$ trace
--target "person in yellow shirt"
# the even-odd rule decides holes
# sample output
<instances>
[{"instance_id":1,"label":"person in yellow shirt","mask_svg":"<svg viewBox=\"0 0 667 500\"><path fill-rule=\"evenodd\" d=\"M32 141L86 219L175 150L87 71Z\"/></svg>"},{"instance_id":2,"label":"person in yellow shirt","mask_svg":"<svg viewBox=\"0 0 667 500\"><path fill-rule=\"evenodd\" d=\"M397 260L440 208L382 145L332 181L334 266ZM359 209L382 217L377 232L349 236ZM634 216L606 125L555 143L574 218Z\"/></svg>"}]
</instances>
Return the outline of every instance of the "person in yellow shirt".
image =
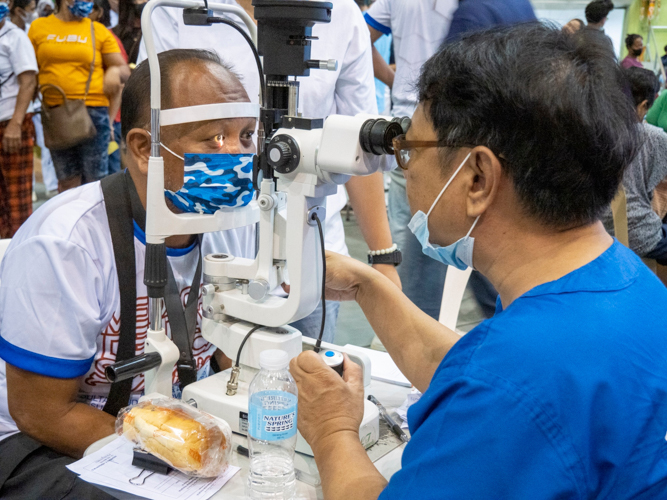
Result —
<instances>
[{"instance_id":1,"label":"person in yellow shirt","mask_svg":"<svg viewBox=\"0 0 667 500\"><path fill-rule=\"evenodd\" d=\"M108 146L110 138L110 124L108 114L109 101L104 92L104 81L118 79L123 82L129 77L130 70L122 58L117 42L105 26L87 18L94 3L78 0L56 0L56 14L35 20L31 25L28 35L34 47L39 68L39 85L52 84L61 88L68 99L85 100L86 106L97 132L96 136L68 149L51 150L57 177L59 193L84 183L99 180L108 174ZM42 97L44 105L48 107L62 104L62 95L50 88ZM88 94L86 88L93 60L93 50L96 57ZM91 33L91 22L94 30L94 48Z\"/></svg>"}]
</instances>

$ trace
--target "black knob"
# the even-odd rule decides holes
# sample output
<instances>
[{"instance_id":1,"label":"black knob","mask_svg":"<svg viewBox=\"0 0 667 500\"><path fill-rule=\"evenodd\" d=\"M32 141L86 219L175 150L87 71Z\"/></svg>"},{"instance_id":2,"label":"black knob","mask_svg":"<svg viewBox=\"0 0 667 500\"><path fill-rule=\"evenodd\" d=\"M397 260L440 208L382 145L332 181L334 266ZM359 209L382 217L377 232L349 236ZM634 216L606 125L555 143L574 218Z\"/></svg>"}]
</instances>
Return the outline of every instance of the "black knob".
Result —
<instances>
[{"instance_id":1,"label":"black knob","mask_svg":"<svg viewBox=\"0 0 667 500\"><path fill-rule=\"evenodd\" d=\"M268 157L269 163L273 168L278 169L282 167L287 164L290 160L292 156L292 152L290 147L287 143L283 142L277 142L270 145L268 149Z\"/></svg>"},{"instance_id":2,"label":"black knob","mask_svg":"<svg viewBox=\"0 0 667 500\"><path fill-rule=\"evenodd\" d=\"M274 137L271 141L266 150L267 163L277 172L283 174L288 174L294 171L299 166L300 150L297 144L293 138L285 133Z\"/></svg>"}]
</instances>

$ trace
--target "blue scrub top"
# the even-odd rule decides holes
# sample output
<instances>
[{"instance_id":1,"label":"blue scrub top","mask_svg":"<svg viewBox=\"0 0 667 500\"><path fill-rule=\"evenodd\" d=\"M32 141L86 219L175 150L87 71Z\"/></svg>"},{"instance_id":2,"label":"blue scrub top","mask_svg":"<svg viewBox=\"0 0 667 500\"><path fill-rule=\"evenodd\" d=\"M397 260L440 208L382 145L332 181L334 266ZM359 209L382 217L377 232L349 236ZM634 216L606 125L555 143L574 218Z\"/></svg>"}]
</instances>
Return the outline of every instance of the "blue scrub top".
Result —
<instances>
[{"instance_id":1,"label":"blue scrub top","mask_svg":"<svg viewBox=\"0 0 667 500\"><path fill-rule=\"evenodd\" d=\"M497 26L509 25L527 22L536 21L536 17L531 2L527 0L461 0L458 8L454 13L449 31L446 40L451 42L466 33L487 29Z\"/></svg>"},{"instance_id":2,"label":"blue scrub top","mask_svg":"<svg viewBox=\"0 0 667 500\"><path fill-rule=\"evenodd\" d=\"M512 302L505 311L499 306L496 315L465 335L446 355L421 400L409 409L409 421L412 438L403 455L401 470L393 476L380 499L526 499L667 499L667 290L633 252L616 242L596 260L556 281L540 285Z\"/></svg>"}]
</instances>

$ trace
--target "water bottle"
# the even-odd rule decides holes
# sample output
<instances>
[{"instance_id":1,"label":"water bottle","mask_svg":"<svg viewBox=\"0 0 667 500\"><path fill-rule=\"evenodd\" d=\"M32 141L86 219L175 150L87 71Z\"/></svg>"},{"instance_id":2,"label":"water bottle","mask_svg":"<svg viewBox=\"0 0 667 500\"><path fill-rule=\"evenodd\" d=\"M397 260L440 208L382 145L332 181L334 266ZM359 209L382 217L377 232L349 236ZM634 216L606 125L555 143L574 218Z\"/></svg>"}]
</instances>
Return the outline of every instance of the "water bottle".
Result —
<instances>
[{"instance_id":1,"label":"water bottle","mask_svg":"<svg viewBox=\"0 0 667 500\"><path fill-rule=\"evenodd\" d=\"M251 464L247 492L248 497L254 500L289 500L295 495L296 481L293 461L297 437L297 386L287 368L289 363L288 355L285 351L272 349L260 353L260 371L254 378L249 387L249 416L248 439Z\"/></svg>"}]
</instances>

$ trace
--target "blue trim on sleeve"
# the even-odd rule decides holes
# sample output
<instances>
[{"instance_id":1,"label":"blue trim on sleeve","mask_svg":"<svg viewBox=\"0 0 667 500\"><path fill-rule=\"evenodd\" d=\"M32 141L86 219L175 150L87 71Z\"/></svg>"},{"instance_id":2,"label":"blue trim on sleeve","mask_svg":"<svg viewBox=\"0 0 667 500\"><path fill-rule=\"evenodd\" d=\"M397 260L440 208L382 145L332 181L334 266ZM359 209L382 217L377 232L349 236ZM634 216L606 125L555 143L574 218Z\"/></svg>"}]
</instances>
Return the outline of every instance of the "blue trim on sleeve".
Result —
<instances>
[{"instance_id":1,"label":"blue trim on sleeve","mask_svg":"<svg viewBox=\"0 0 667 500\"><path fill-rule=\"evenodd\" d=\"M167 256L177 257L186 255L196 248L198 240L196 238L195 241L189 246L185 248L171 248L167 247L166 254L167 252ZM134 236L144 245L146 245L146 239L144 231L139 227L137 223L133 219L134 232Z\"/></svg>"},{"instance_id":2,"label":"blue trim on sleeve","mask_svg":"<svg viewBox=\"0 0 667 500\"><path fill-rule=\"evenodd\" d=\"M391 28L383 25L371 17L368 13L364 13L364 19L368 25L384 34L391 34Z\"/></svg>"},{"instance_id":3,"label":"blue trim on sleeve","mask_svg":"<svg viewBox=\"0 0 667 500\"><path fill-rule=\"evenodd\" d=\"M12 344L0 336L0 357L8 363L21 369L42 375L62 379L69 379L79 377L87 373L94 360L94 356L85 360L68 360L42 355L23 349Z\"/></svg>"}]
</instances>

